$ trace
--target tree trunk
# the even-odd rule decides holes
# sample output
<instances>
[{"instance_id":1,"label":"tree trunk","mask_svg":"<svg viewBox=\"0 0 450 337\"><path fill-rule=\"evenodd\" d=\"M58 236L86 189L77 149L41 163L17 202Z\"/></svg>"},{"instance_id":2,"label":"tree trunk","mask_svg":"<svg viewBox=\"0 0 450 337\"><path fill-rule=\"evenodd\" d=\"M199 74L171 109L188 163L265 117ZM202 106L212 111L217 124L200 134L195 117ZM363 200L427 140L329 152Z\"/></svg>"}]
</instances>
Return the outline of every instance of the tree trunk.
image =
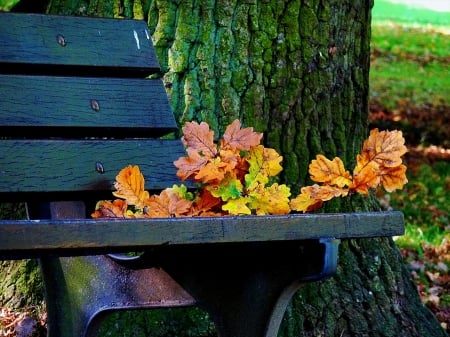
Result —
<instances>
[{"instance_id":1,"label":"tree trunk","mask_svg":"<svg viewBox=\"0 0 450 337\"><path fill-rule=\"evenodd\" d=\"M370 56L370 26L372 1L352 0L322 1L194 0L102 0L80 1L52 0L47 8L50 13L59 14L145 18L148 23L161 65L163 78L177 119L180 125L187 121L207 121L220 136L227 125L236 118L265 134L264 145L277 149L283 156L283 179L295 192L308 182L308 164L319 152L330 158L338 155L349 169L354 166L356 155L368 133L368 80ZM295 295L285 315L279 335L284 337L305 336L445 336L436 319L421 303L415 287L392 239L372 239L368 240L349 240L342 243L337 275L331 279L306 285ZM373 198L355 197L329 202L325 210L330 212L361 211L378 209Z\"/></svg>"}]
</instances>

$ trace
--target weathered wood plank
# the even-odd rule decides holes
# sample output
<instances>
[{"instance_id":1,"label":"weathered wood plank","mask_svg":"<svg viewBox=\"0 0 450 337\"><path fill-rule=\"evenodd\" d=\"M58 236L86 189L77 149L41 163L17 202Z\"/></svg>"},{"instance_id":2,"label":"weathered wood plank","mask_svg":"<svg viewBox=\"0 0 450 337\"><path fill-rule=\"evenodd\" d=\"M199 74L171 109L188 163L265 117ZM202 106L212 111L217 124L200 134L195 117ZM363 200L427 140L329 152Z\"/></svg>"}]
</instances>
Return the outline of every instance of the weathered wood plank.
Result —
<instances>
[{"instance_id":1,"label":"weathered wood plank","mask_svg":"<svg viewBox=\"0 0 450 337\"><path fill-rule=\"evenodd\" d=\"M118 140L67 140L1 140L0 148L0 192L12 193L23 192L73 192L107 190L111 190L115 177L120 170L128 165L139 165L146 179L146 189L162 189L180 182L176 175L176 169L172 162L185 154L184 148L180 140L140 139Z\"/></svg>"},{"instance_id":2,"label":"weathered wood plank","mask_svg":"<svg viewBox=\"0 0 450 337\"><path fill-rule=\"evenodd\" d=\"M0 112L0 128L2 136L11 132L15 136L31 136L28 129L23 133L13 127L46 127L45 136L49 137L58 135L67 136L67 132L73 132L72 136L81 137L88 135L99 137L109 134L117 135L117 129L131 137L142 135L153 137L176 130L177 126L163 84L161 80L107 78L4 75L0 75L0 85L3 97ZM70 128L83 128L79 130L70 130Z\"/></svg>"},{"instance_id":3,"label":"weathered wood plank","mask_svg":"<svg viewBox=\"0 0 450 337\"><path fill-rule=\"evenodd\" d=\"M63 255L84 255L105 252L111 253L121 251L149 248L153 246L166 245L203 244L236 242L253 242L287 240L301 240L327 238L345 239L350 238L363 238L402 235L404 231L404 221L402 212L382 212L348 213L332 214L299 214L279 216L212 217L141 219L96 219L74 220L22 220L14 221L4 220L0 221L0 257L24 256L36 256L48 254Z\"/></svg>"},{"instance_id":4,"label":"weathered wood plank","mask_svg":"<svg viewBox=\"0 0 450 337\"><path fill-rule=\"evenodd\" d=\"M0 58L1 67L5 70L27 68L31 65L42 65L53 72L57 67L51 69L47 66L82 67L93 67L104 68L109 71L126 70L129 77L136 73L144 72L148 74L159 70L159 66L145 22L136 20L94 18L10 13L0 13L0 43L1 47ZM22 67L14 67L15 63Z\"/></svg>"}]
</instances>

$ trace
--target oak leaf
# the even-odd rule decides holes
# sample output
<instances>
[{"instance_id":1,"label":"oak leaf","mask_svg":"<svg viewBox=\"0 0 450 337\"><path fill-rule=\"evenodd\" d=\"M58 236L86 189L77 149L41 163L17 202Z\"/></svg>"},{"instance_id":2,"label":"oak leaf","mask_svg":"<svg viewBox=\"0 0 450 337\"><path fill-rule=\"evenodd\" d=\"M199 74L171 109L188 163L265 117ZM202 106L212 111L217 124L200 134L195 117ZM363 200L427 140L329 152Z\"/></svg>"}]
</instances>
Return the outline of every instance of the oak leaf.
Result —
<instances>
[{"instance_id":1,"label":"oak leaf","mask_svg":"<svg viewBox=\"0 0 450 337\"><path fill-rule=\"evenodd\" d=\"M391 192L397 189L402 189L403 187L408 181L406 177L406 169L407 169L405 165L401 165L396 167L383 168L380 174L381 179L381 183L384 188L387 192Z\"/></svg>"},{"instance_id":2,"label":"oak leaf","mask_svg":"<svg viewBox=\"0 0 450 337\"><path fill-rule=\"evenodd\" d=\"M252 127L242 128L240 122L237 118L227 127L225 132L223 136L223 141L221 145L222 148L230 148L237 151L244 150L249 150L253 147L259 145L263 135L262 133L255 132Z\"/></svg>"},{"instance_id":3,"label":"oak leaf","mask_svg":"<svg viewBox=\"0 0 450 337\"><path fill-rule=\"evenodd\" d=\"M264 185L269 182L269 178L275 176L282 171L282 167L280 164L283 158L273 149L269 148L265 148L263 145L259 145L252 148L246 157L247 161L249 164L248 174L245 175L245 179L247 188L251 189L260 184Z\"/></svg>"},{"instance_id":4,"label":"oak leaf","mask_svg":"<svg viewBox=\"0 0 450 337\"><path fill-rule=\"evenodd\" d=\"M195 180L205 183L211 183L213 182L218 183L224 179L227 172L231 171L228 163L222 161L220 157L218 157L209 160L204 166L199 169L195 176Z\"/></svg>"},{"instance_id":5,"label":"oak leaf","mask_svg":"<svg viewBox=\"0 0 450 337\"><path fill-rule=\"evenodd\" d=\"M400 189L407 183L406 172L406 166L402 165L402 157L407 151L401 131L380 131L377 129L372 129L368 138L363 145L362 153L357 156L357 164L353 173L353 183L350 187L351 190L367 195L370 188L377 188L380 184L384 187L386 191L390 192L396 189Z\"/></svg>"},{"instance_id":6,"label":"oak leaf","mask_svg":"<svg viewBox=\"0 0 450 337\"><path fill-rule=\"evenodd\" d=\"M319 208L323 205L323 200L319 199L315 199L311 197L311 190L305 187L303 187L300 194L296 197L290 201L290 208L295 211L300 211L304 213L307 212L315 210Z\"/></svg>"},{"instance_id":7,"label":"oak leaf","mask_svg":"<svg viewBox=\"0 0 450 337\"><path fill-rule=\"evenodd\" d=\"M222 180L220 184L210 185L205 188L211 193L211 195L217 198L221 198L224 202L230 199L239 198L242 194L243 190L243 186L240 180L232 177L228 177Z\"/></svg>"},{"instance_id":8,"label":"oak leaf","mask_svg":"<svg viewBox=\"0 0 450 337\"><path fill-rule=\"evenodd\" d=\"M205 157L200 155L196 150L192 149L187 149L188 156L182 157L174 161L174 165L178 168L176 175L183 181L196 176L201 169L205 167L209 163L209 159Z\"/></svg>"},{"instance_id":9,"label":"oak leaf","mask_svg":"<svg viewBox=\"0 0 450 337\"><path fill-rule=\"evenodd\" d=\"M207 189L201 189L198 194L196 198L193 203L193 206L191 214L193 216L214 216L223 215L221 207L219 207L222 203L221 199L213 196Z\"/></svg>"},{"instance_id":10,"label":"oak leaf","mask_svg":"<svg viewBox=\"0 0 450 337\"><path fill-rule=\"evenodd\" d=\"M165 217L175 217L184 216L188 215L191 209L192 205L192 201L186 199L178 193L177 189L171 188L167 188L158 195L152 195L148 200L145 207L146 213L149 217L154 217L158 218Z\"/></svg>"},{"instance_id":11,"label":"oak leaf","mask_svg":"<svg viewBox=\"0 0 450 337\"><path fill-rule=\"evenodd\" d=\"M291 201L290 205L293 210L305 212L314 210L321 207L324 201L328 201L335 197L346 196L348 193L348 189L335 186L331 186L327 185L321 186L315 183L314 185L302 187L300 195L299 195Z\"/></svg>"},{"instance_id":12,"label":"oak leaf","mask_svg":"<svg viewBox=\"0 0 450 337\"><path fill-rule=\"evenodd\" d=\"M241 198L232 199L228 200L222 207L223 210L229 212L229 214L234 215L251 215L251 210L248 206L248 201L247 197L239 197Z\"/></svg>"},{"instance_id":13,"label":"oak leaf","mask_svg":"<svg viewBox=\"0 0 450 337\"><path fill-rule=\"evenodd\" d=\"M289 202L290 192L290 188L283 184L274 183L270 186L266 187L262 185L259 185L249 193L250 201L249 207L255 211L257 215L275 215L288 214L290 211Z\"/></svg>"},{"instance_id":14,"label":"oak leaf","mask_svg":"<svg viewBox=\"0 0 450 337\"><path fill-rule=\"evenodd\" d=\"M401 131L394 130L394 131L380 131L376 128L371 130L370 135L363 145L362 158L361 162L367 162L374 161L378 164L385 167L395 167L402 164L402 160L401 156L407 152L407 148L404 144L405 141Z\"/></svg>"},{"instance_id":15,"label":"oak leaf","mask_svg":"<svg viewBox=\"0 0 450 337\"><path fill-rule=\"evenodd\" d=\"M210 129L208 124L204 122L199 123L195 122L187 122L182 129L183 133L182 141L185 146L198 152L202 156L209 158L217 156L217 146L214 142L214 132Z\"/></svg>"},{"instance_id":16,"label":"oak leaf","mask_svg":"<svg viewBox=\"0 0 450 337\"><path fill-rule=\"evenodd\" d=\"M322 183L330 185L335 185L339 187L350 186L352 182L351 176L349 172L345 170L343 162L340 158L336 157L332 160L327 159L324 155L317 155L315 160L312 160L309 166L309 172L313 181Z\"/></svg>"},{"instance_id":17,"label":"oak leaf","mask_svg":"<svg viewBox=\"0 0 450 337\"><path fill-rule=\"evenodd\" d=\"M144 208L145 202L149 197L149 193L144 189L145 181L143 176L138 166L129 165L120 171L116 178L114 186L116 190L112 193L115 197L125 199L128 205L133 205L139 208Z\"/></svg>"}]
</instances>

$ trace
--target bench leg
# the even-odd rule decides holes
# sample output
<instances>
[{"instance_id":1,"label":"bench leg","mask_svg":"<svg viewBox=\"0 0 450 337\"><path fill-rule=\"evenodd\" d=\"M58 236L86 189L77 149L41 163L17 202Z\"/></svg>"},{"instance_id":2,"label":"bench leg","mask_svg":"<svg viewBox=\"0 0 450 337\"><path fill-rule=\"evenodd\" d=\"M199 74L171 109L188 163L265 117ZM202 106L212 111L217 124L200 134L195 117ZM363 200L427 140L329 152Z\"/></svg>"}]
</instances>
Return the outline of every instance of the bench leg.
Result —
<instances>
[{"instance_id":1,"label":"bench leg","mask_svg":"<svg viewBox=\"0 0 450 337\"><path fill-rule=\"evenodd\" d=\"M288 304L293 294L298 290L300 283L295 281L288 286L285 285L286 279L281 275L272 275L266 274L242 279L238 282L225 284L216 284L218 288L202 294L197 297L200 306L204 308L209 313L215 324L220 337L276 337L279 329L280 324Z\"/></svg>"},{"instance_id":2,"label":"bench leg","mask_svg":"<svg viewBox=\"0 0 450 337\"><path fill-rule=\"evenodd\" d=\"M47 321L48 337L76 337L95 336L98 329L107 312L111 310L141 308L170 307L186 306L195 304L195 300L184 290L165 272L159 268L136 269L121 265L107 255L58 258L40 258L40 267L44 283L48 318ZM39 212L44 212L45 217L64 219L81 218L85 216L84 202L53 202L42 207L27 207L30 218L40 218Z\"/></svg>"},{"instance_id":3,"label":"bench leg","mask_svg":"<svg viewBox=\"0 0 450 337\"><path fill-rule=\"evenodd\" d=\"M334 274L336 268L338 243L335 239L324 242L317 240L310 241L295 241L252 243L229 243L225 244L165 247L142 256L143 268L147 259L153 263L157 262L162 268L196 300L197 305L208 312L216 325L220 337L276 337L285 310L292 296L304 282L322 279Z\"/></svg>"},{"instance_id":4,"label":"bench leg","mask_svg":"<svg viewBox=\"0 0 450 337\"><path fill-rule=\"evenodd\" d=\"M46 291L49 337L94 337L105 313L112 310L197 305L207 311L215 323L220 337L275 337L287 305L291 297L302 283L320 279L333 275L336 270L338 241L331 240L318 240L190 245L165 245L151 248L138 258L131 260L123 260L106 255L66 258L53 258L41 259L41 265Z\"/></svg>"}]
</instances>

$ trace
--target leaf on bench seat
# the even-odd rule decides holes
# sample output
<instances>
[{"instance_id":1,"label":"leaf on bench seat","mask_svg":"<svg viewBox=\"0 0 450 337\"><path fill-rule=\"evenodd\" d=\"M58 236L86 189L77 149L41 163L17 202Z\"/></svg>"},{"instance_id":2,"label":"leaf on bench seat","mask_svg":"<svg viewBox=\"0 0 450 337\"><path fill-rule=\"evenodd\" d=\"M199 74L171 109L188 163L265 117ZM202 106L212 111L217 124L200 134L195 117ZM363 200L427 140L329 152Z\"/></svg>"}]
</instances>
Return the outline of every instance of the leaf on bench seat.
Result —
<instances>
[{"instance_id":1,"label":"leaf on bench seat","mask_svg":"<svg viewBox=\"0 0 450 337\"><path fill-rule=\"evenodd\" d=\"M402 155L406 153L402 133L398 131L384 131L372 130L369 137L364 143L361 154L357 155L357 164L352 174L346 170L341 159L337 157L331 160L320 154L310 163L309 172L313 181L319 183L302 187L299 195L290 200L291 192L288 186L274 182L274 178L282 171L281 163L283 158L273 149L259 145L263 135L250 128L242 128L240 122L237 120L228 126L222 139L215 143L213 132L206 123L188 122L183 129L184 135L182 139L188 155L175 160L174 165L178 168L177 175L181 180L192 179L198 188L193 192L188 191L185 185L175 185L165 189L158 195L150 195L144 188L144 178L138 166L127 166L117 176L115 186L117 190L113 195L124 200L125 204L132 207L124 207L123 202L99 202L92 217L108 217L116 215L122 217L165 217L231 215L281 215L296 211L305 212L312 211L322 206L325 201L355 193L368 194L370 190L383 186L387 192L402 188L407 182L406 175L406 166L402 164Z\"/></svg>"}]
</instances>

